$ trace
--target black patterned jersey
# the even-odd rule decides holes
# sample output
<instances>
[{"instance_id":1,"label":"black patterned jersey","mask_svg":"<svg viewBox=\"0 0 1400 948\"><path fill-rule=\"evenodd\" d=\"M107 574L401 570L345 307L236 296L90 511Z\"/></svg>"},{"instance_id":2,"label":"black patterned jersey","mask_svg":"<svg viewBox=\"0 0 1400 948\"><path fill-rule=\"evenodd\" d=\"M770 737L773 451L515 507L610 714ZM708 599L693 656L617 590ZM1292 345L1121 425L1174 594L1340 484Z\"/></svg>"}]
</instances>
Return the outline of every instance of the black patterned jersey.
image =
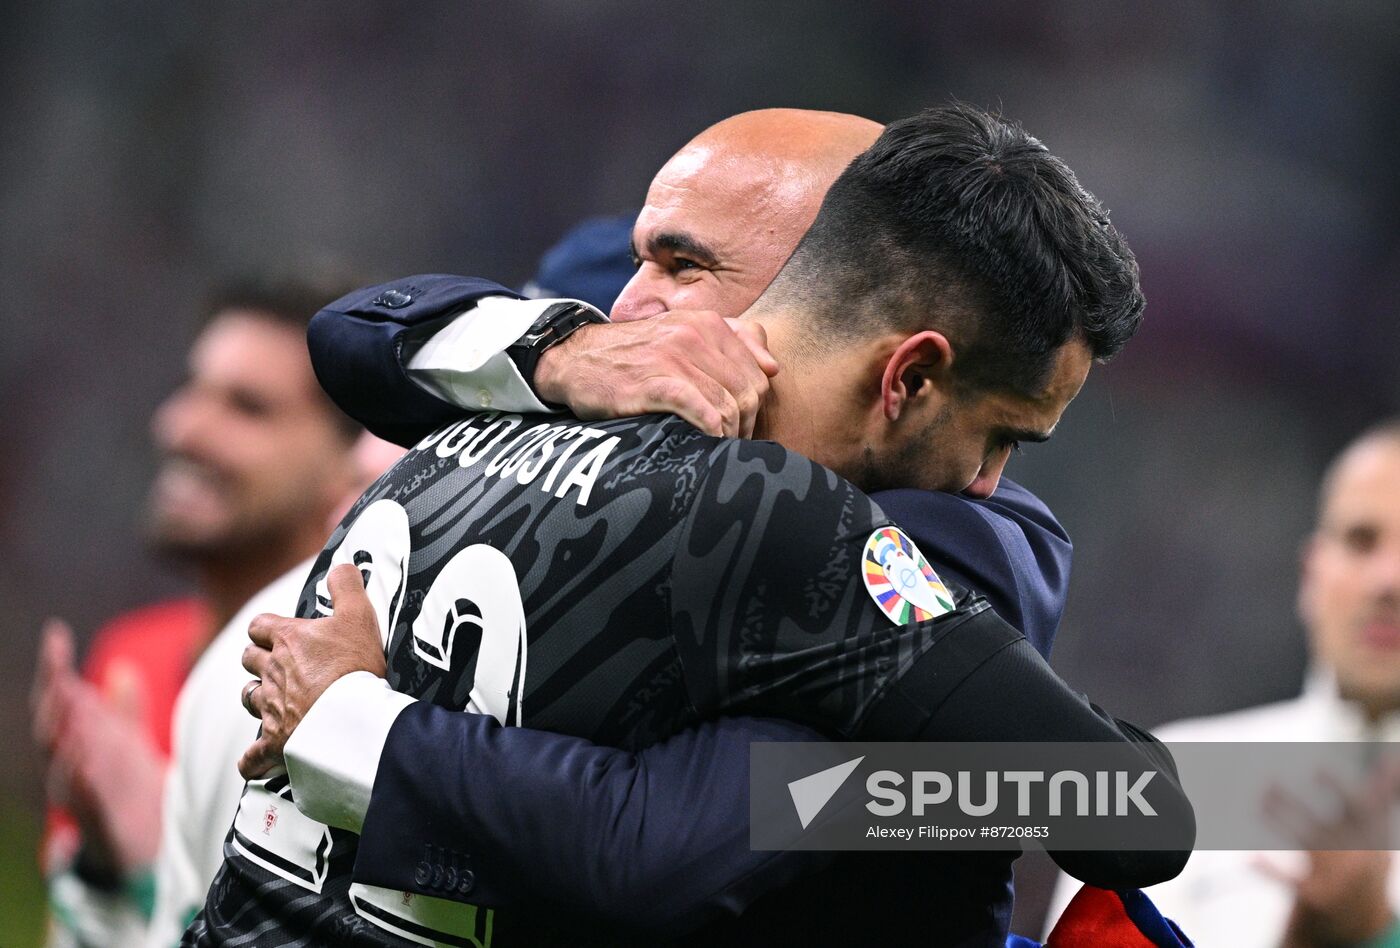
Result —
<instances>
[{"instance_id":1,"label":"black patterned jersey","mask_svg":"<svg viewBox=\"0 0 1400 948\"><path fill-rule=\"evenodd\" d=\"M853 736L886 687L952 626L986 608L985 600L942 583L917 550L866 495L827 469L776 444L709 437L671 415L587 423L566 417L487 414L468 416L424 439L360 498L330 539L302 593L298 616L325 615L330 609L324 578L333 564L357 564L380 622L392 687L447 708L493 714L499 721L587 737L601 743L635 750L719 714L768 715L808 724L834 738ZM356 836L316 823L297 811L285 777L250 782L225 846L226 861L184 943L242 946L399 944L532 945L532 920L515 913L352 883Z\"/></svg>"}]
</instances>

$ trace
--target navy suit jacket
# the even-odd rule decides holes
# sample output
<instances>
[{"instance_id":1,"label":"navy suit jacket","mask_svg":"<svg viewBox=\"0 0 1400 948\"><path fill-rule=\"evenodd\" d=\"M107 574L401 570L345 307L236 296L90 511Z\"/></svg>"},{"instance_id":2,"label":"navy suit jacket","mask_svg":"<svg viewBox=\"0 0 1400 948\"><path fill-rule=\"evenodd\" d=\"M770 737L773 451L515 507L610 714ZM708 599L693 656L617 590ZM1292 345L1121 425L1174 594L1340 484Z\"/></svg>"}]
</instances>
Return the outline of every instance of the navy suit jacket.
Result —
<instances>
[{"instance_id":1,"label":"navy suit jacket","mask_svg":"<svg viewBox=\"0 0 1400 948\"><path fill-rule=\"evenodd\" d=\"M386 741L354 867L357 881L491 906L543 903L626 929L673 937L734 916L765 894L830 864L825 854L751 852L748 846L748 743L753 740L811 740L819 736L788 722L739 718L710 722L634 754L572 737L498 726L490 716L456 713L420 702L401 713ZM873 495L938 570L978 591L1047 658L1066 600L1071 542L1046 506L1024 488L1004 478L994 496L986 501L920 490L893 490ZM359 291L331 304L313 319L308 333L313 364L323 386L339 405L376 435L409 445L462 413L409 380L401 357L406 332L431 330L484 295L519 295L491 281L426 274ZM1011 912L1010 855L960 852L954 860L925 854L914 864L922 899L937 896L945 930L966 931L962 944L1002 944ZM851 910L870 935L871 915L857 901ZM727 943L742 937L742 925L721 935ZM762 923L762 910L740 920ZM877 900L896 890L883 882Z\"/></svg>"}]
</instances>

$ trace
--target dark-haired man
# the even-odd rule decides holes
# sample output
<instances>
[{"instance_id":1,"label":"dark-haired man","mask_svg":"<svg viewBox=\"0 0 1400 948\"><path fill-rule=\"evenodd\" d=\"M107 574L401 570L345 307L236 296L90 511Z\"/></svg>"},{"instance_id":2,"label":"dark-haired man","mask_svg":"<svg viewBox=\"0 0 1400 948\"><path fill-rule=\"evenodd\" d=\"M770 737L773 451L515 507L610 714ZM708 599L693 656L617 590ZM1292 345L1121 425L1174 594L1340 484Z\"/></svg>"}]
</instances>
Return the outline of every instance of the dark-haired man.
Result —
<instances>
[{"instance_id":1,"label":"dark-haired man","mask_svg":"<svg viewBox=\"0 0 1400 948\"><path fill-rule=\"evenodd\" d=\"M531 381L520 347L505 348L540 315L531 302L476 307L470 301L501 288L478 283L456 303L318 315L311 327L313 362L332 397L368 426L408 446L488 398L505 411L544 409L531 387L583 417L612 417L645 410L674 411L710 433L750 432L768 353L742 345L719 317L739 315L767 287L812 221L830 184L883 128L857 115L769 108L727 118L692 138L655 176L631 237L637 271L612 309L613 324L586 325L539 355ZM743 911L755 898L814 868L814 859L793 853L767 859L747 848L747 744L753 740L812 740L820 735L789 722L734 718L712 721L634 754L528 728L491 729L494 719L479 715L480 732L462 738L460 762L470 761L471 781L457 780L456 764L434 746L403 739L388 743L377 773L342 774L342 791L372 798L363 826L357 866L372 867L377 884L431 895L418 881L424 843L475 855L473 900L486 905L537 900L570 907L608 925L673 935ZM909 535L941 575L976 589L1047 658L1065 601L1071 545L1050 511L1026 489L1003 478L989 499L906 488L880 492L873 498ZM875 933L861 918L879 917L887 940L899 929L900 885L947 893L944 930L999 941L1010 921L1012 852L877 860L844 873L863 880L862 911L842 914L838 922ZM341 657L343 671L377 668L383 654L373 620L357 625L348 609L310 626ZM762 342L756 323L734 323L752 346ZM812 927L838 931L821 912L806 912ZM364 646L365 663L342 662L357 651L351 643ZM664 382L666 401L646 402ZM434 769L420 766L427 753L440 762ZM671 312L685 307L708 309L709 313ZM283 627L284 644L300 633ZM593 872L571 869L586 860Z\"/></svg>"},{"instance_id":2,"label":"dark-haired man","mask_svg":"<svg viewBox=\"0 0 1400 948\"><path fill-rule=\"evenodd\" d=\"M467 418L425 439L353 512L322 556L299 613L309 616L358 586L357 574L331 565L358 564L368 586L395 686L429 701L416 703L352 674L332 687L351 700L358 751L332 736L349 769L359 769L403 722L447 745L467 716L435 713L467 703L496 717L637 748L715 713L766 713L807 723L830 735L892 739L1137 740L1138 732L1098 713L1051 675L1030 645L967 590L939 582L912 543L852 484L775 443L715 440L670 415L597 423L506 416ZM758 419L758 430L804 450L854 482L878 486L876 471L902 471L916 487L992 489L1016 437L1047 438L1096 357L1108 357L1130 336L1142 310L1131 256L1063 166L1021 131L973 110L953 107L896 123L838 179L792 260L745 317L765 329L776 353L799 370L778 377ZM442 897L389 892L349 879L355 839L307 821L276 831L289 797L286 777L252 782L231 835L233 850L191 939L264 932L283 943L334 937L344 943L447 938L462 943L552 935L576 942L592 933L549 931L560 919L487 912ZM1028 367L1013 386L987 385L975 370L983 323L1022 321L1032 298L1043 318L1040 332L1015 341ZM1181 854L1061 854L1086 877L1129 886L1176 870ZM453 278L421 278L347 298L336 308L361 313L450 296ZM845 272L866 262L852 235L872 202L889 213L860 236L917 267L890 267L879 285L852 286ZM271 680L249 695L273 743L296 725L275 693L288 682ZM808 310L808 269L860 324L853 332L829 333L830 310ZM1057 206L1063 225L1056 233L1007 226L990 191L1020 213ZM345 799L299 800L298 807L335 825L359 826ZM316 762L287 757L298 792L322 780ZM926 934L945 942L968 934L940 915ZM882 592L861 564L869 558L893 577ZM798 926L821 928L840 904L828 904ZM454 897L471 891L470 874L453 865ZM1037 266L1046 256L1061 261L1054 281ZM1185 801L1170 791L1162 805L1182 816ZM259 673L279 670L254 654L249 664ZM972 188L956 177L979 163ZM947 283L927 279L931 261ZM968 232L953 226L981 216Z\"/></svg>"},{"instance_id":3,"label":"dark-haired man","mask_svg":"<svg viewBox=\"0 0 1400 948\"><path fill-rule=\"evenodd\" d=\"M256 590L321 547L327 520L342 495L357 483L350 448L361 429L335 407L316 383L303 341L307 319L342 287L242 284L217 293L208 305L209 321L190 352L188 379L158 408L151 425L161 464L150 494L147 523L153 549L193 574L198 595L141 608L112 620L97 633L81 674L74 665L71 632L59 621L45 629L34 693L36 737L46 758L50 819L44 864L55 909L53 942L117 946L140 943L152 892L149 868L159 843L164 769L170 750L171 714L181 683L210 638Z\"/></svg>"},{"instance_id":4,"label":"dark-haired man","mask_svg":"<svg viewBox=\"0 0 1400 948\"><path fill-rule=\"evenodd\" d=\"M613 304L610 323L583 325L566 337L530 331L545 307L502 299L498 285L483 281L453 306L414 304L362 314L322 313L312 321L309 336L318 376L337 403L374 433L407 447L466 411L488 407L531 413L564 406L581 418L617 417L655 411L674 412L708 433L749 436L775 363L764 348L761 326L733 321L768 287L815 217L828 188L849 162L873 143L883 126L855 115L810 110L763 109L732 116L704 130L678 151L655 175L631 235L636 272ZM944 568L973 586L1047 658L1064 605L1071 549L1068 537L1046 506L1022 486L1003 480L992 499L914 490L883 492L877 499ZM1004 464L1007 453L989 454L991 465Z\"/></svg>"}]
</instances>

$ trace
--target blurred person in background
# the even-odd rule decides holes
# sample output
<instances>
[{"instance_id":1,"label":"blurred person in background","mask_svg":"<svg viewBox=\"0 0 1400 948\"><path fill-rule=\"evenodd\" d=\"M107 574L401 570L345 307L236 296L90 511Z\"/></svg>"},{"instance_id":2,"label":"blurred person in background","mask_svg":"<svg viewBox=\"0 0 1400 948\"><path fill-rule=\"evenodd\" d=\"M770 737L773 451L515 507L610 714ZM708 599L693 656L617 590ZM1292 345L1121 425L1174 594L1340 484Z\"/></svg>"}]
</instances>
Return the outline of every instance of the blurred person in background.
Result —
<instances>
[{"instance_id":1,"label":"blurred person in background","mask_svg":"<svg viewBox=\"0 0 1400 948\"><path fill-rule=\"evenodd\" d=\"M226 822L235 809L245 782L236 769L239 754L257 736L258 724L238 703L239 688L247 682L240 661L250 620L263 611L293 609L314 560L306 558L251 597L211 641L190 672L174 706L168 772L165 783L159 849L152 870L155 887L146 944L152 946L173 946L200 906L221 861ZM327 535L363 491L402 455L402 449L362 431L353 449L358 479L326 521L322 528Z\"/></svg>"},{"instance_id":2,"label":"blurred person in background","mask_svg":"<svg viewBox=\"0 0 1400 948\"><path fill-rule=\"evenodd\" d=\"M1300 697L1216 716L1177 722L1155 730L1160 740L1180 742L1400 742L1400 417L1368 429L1343 450L1327 470L1320 487L1316 527L1302 549L1297 608L1312 651L1312 666ZM1193 855L1179 878L1147 890L1160 909L1204 944L1239 948L1400 947L1400 880L1391 851L1347 851L1325 845L1330 835L1339 839L1343 828L1309 814L1312 851L1291 854L1201 850ZM1078 886L1062 875L1049 917L1053 921ZM1393 807L1393 793L1383 802Z\"/></svg>"},{"instance_id":3,"label":"blurred person in background","mask_svg":"<svg viewBox=\"0 0 1400 948\"><path fill-rule=\"evenodd\" d=\"M239 756L256 737L259 722L241 707L237 698L248 677L241 664L249 623L260 612L293 612L313 560L304 559L252 597L218 633L190 672L176 704L160 846L154 869L155 895L147 942L153 948L173 946L201 906L223 857L223 841L245 783L237 768ZM607 309L633 274L629 240L635 214L591 218L574 227L544 255L536 275L521 291L530 296L568 296ZM403 453L403 449L364 432L354 447L358 479L321 528L322 538L328 536L359 495Z\"/></svg>"},{"instance_id":4,"label":"blurred person in background","mask_svg":"<svg viewBox=\"0 0 1400 948\"><path fill-rule=\"evenodd\" d=\"M56 619L44 629L33 693L33 731L45 760L49 823L41 857L52 904L52 944L118 946L141 943L152 902L152 864L159 843L162 799L174 704L184 679L211 638L253 593L322 546L328 520L351 488L361 483L352 449L360 428L333 405L316 382L305 346L306 321L337 289L293 282L262 285L249 282L217 292L207 307L209 319L190 352L188 378L157 410L151 426L161 462L149 498L147 526L152 549L193 576L195 592L186 598L155 604L120 616L97 631L81 672L76 665L71 631Z\"/></svg>"}]
</instances>

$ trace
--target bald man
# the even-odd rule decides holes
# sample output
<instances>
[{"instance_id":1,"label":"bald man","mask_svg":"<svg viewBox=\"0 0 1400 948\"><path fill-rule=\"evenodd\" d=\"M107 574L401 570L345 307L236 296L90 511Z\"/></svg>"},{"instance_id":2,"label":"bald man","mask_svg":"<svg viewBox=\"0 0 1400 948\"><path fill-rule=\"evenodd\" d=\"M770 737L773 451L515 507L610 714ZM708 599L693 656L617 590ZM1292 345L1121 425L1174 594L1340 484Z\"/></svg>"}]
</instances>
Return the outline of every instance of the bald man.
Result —
<instances>
[{"instance_id":1,"label":"bald man","mask_svg":"<svg viewBox=\"0 0 1400 948\"><path fill-rule=\"evenodd\" d=\"M848 114L787 109L769 109L739 114L706 129L668 160L653 179L634 229L634 252L642 266L613 307L613 322L625 322L682 310L712 310L727 316L743 312L772 281L814 219L824 194L847 164L874 141L883 127L873 121Z\"/></svg>"},{"instance_id":2,"label":"bald man","mask_svg":"<svg viewBox=\"0 0 1400 948\"><path fill-rule=\"evenodd\" d=\"M768 108L731 117L701 132L665 164L652 182L632 236L638 272L612 306L610 323L585 326L564 339L546 337L533 355L524 347L506 348L526 333L539 313L529 308L469 308L443 330L401 311L393 318L374 322L323 318L311 332L313 358L326 388L351 414L384 439L407 445L469 408L544 411L561 404L583 419L657 412L675 413L708 433L747 436L775 365L764 347L760 329L728 325L721 317L738 317L767 287L811 223L832 180L880 134L880 124L849 114Z\"/></svg>"},{"instance_id":3,"label":"bald man","mask_svg":"<svg viewBox=\"0 0 1400 948\"><path fill-rule=\"evenodd\" d=\"M1376 742L1380 748L1400 739L1400 418L1390 418L1362 432L1329 464L1319 489L1316 524L1302 547L1296 605L1311 651L1310 667L1301 695L1287 700L1164 725L1157 733L1174 742ZM1400 872L1395 871L1395 852L1355 850L1359 803L1332 812L1291 814L1290 826L1307 828L1300 844L1313 852L1204 851L1194 854L1181 876L1149 892L1160 908L1203 944L1250 948L1400 945ZM1057 917L1079 886L1063 879L1052 900L1051 922ZM1378 803L1393 806L1394 796L1380 796ZM1373 775L1379 789L1386 774Z\"/></svg>"},{"instance_id":4,"label":"bald man","mask_svg":"<svg viewBox=\"0 0 1400 948\"><path fill-rule=\"evenodd\" d=\"M566 335L528 332L547 305L504 305L498 285L480 280L477 296L490 302L449 314L415 304L370 315L340 313L333 306L312 320L309 339L319 379L339 406L379 437L407 446L471 409L540 412L563 406L580 418L610 418L653 412L676 413L707 433L748 436L776 365L758 326L734 321L771 282L815 217L831 182L883 129L877 122L850 114L794 109L763 109L732 116L702 131L664 165L651 184L631 237L638 270L613 304L611 322L585 323ZM997 481L1013 447L989 444L984 465L968 483L950 486L966 496L906 490L883 492L875 499L901 523L937 525L920 541L946 553L953 573L965 577L1048 658L1065 601L1071 548L1068 537L1045 505L1018 484Z\"/></svg>"},{"instance_id":5,"label":"bald man","mask_svg":"<svg viewBox=\"0 0 1400 948\"><path fill-rule=\"evenodd\" d=\"M439 326L441 315L408 302L381 318L322 313L312 339L317 368L332 394L373 429L407 442L468 407L545 408L544 402L566 403L580 416L672 410L709 432L747 433L767 378L762 338L739 338L716 313L666 312L680 306L704 306L734 316L768 285L810 222L831 179L879 132L879 125L850 116L769 109L732 118L698 136L659 172L633 235L639 271L613 308L614 324L585 325L543 352L499 354L483 360L486 333L507 341L523 336L539 310L514 315L503 306L474 307L425 343L419 325ZM921 519L934 528L915 538L942 570L966 577L1045 652L1062 606L1069 545L1047 511L1024 491L1009 485L986 505L948 494L908 491L880 494L877 500L905 525ZM695 867L687 883L713 886L697 909L681 879L631 906L606 887L592 886L587 907L608 918L672 931L740 909L765 889L809 866L753 859L741 841L730 880L709 865ZM958 896L950 926L972 937L1004 935L1009 909L1009 859L960 856L942 879ZM735 792L714 792L686 795L670 808L693 829L690 842L715 850L714 840L733 838L717 810L733 825ZM703 732L658 749L705 763L712 781L731 768L742 801L745 760L710 757L716 732ZM980 467L950 486L990 496L1012 447L1000 441L986 450ZM560 894L569 884L567 863L517 861L524 886ZM472 749L482 762L472 792L502 776L499 743L537 738L521 730ZM659 769L653 763L609 760L593 774L631 774L633 782L654 788ZM537 790L578 757L579 747L547 735L554 749L535 748L558 765L529 784ZM477 819L469 830L452 832L436 821L445 851L462 835L477 837L472 849L496 851L489 820ZM390 801L389 787L405 788L406 771L382 772L373 782L375 803ZM403 369L432 393L380 384ZM721 737L746 753L747 741L733 723L720 723ZM375 846L369 818L361 851L381 852L380 868L395 861ZM866 901L879 884L867 875L852 909ZM437 802L416 794L409 810L420 816ZM658 819L653 814L637 843L654 842ZM572 878L575 891L595 881L598 869ZM774 728L758 724L753 736L775 739ZM404 828L408 813L376 823ZM637 865L657 866L661 857L641 854ZM506 874L497 858L487 869L494 879ZM500 289L482 283L480 296L499 296ZM659 808L678 798L654 795Z\"/></svg>"}]
</instances>

